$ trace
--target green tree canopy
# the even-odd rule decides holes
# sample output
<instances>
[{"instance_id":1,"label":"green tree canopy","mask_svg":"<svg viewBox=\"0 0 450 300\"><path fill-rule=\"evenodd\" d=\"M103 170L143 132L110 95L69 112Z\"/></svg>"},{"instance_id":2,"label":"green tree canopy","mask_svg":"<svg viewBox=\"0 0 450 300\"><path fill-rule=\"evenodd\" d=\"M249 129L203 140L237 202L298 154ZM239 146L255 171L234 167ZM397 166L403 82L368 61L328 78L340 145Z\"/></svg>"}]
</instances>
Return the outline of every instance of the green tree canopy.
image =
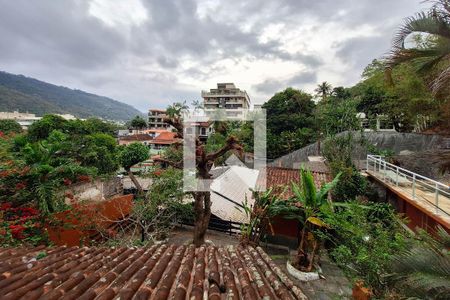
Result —
<instances>
[{"instance_id":1,"label":"green tree canopy","mask_svg":"<svg viewBox=\"0 0 450 300\"><path fill-rule=\"evenodd\" d=\"M5 133L3 134L16 133L20 133L22 132L22 128L20 124L13 120L0 120L0 132Z\"/></svg>"},{"instance_id":2,"label":"green tree canopy","mask_svg":"<svg viewBox=\"0 0 450 300\"><path fill-rule=\"evenodd\" d=\"M142 129L147 127L147 123L141 116L137 116L133 118L130 123L131 127L135 129Z\"/></svg>"},{"instance_id":3,"label":"green tree canopy","mask_svg":"<svg viewBox=\"0 0 450 300\"><path fill-rule=\"evenodd\" d=\"M132 143L120 149L119 160L119 161L121 165L125 170L129 170L132 166L144 161L149 158L149 151L148 147L140 143Z\"/></svg>"},{"instance_id":4,"label":"green tree canopy","mask_svg":"<svg viewBox=\"0 0 450 300\"><path fill-rule=\"evenodd\" d=\"M288 88L283 91L276 93L270 100L265 103L262 107L267 110L267 125L268 157L275 158L290 152L306 145L312 141L314 136L314 111L315 105L311 95L300 90ZM290 147L283 147L287 143Z\"/></svg>"}]
</instances>

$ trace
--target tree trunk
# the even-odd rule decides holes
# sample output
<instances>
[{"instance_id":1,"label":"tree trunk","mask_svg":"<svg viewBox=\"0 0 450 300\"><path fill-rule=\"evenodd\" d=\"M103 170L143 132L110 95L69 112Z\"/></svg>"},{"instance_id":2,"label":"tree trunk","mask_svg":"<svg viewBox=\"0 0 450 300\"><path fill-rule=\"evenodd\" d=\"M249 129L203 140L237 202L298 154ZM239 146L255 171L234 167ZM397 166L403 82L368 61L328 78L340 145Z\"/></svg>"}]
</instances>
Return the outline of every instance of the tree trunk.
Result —
<instances>
[{"instance_id":1,"label":"tree trunk","mask_svg":"<svg viewBox=\"0 0 450 300\"><path fill-rule=\"evenodd\" d=\"M201 246L205 241L205 237L209 222L211 214L210 192L196 192L194 195L194 211L195 215L194 228L194 237L193 242L196 247Z\"/></svg>"},{"instance_id":2,"label":"tree trunk","mask_svg":"<svg viewBox=\"0 0 450 300\"><path fill-rule=\"evenodd\" d=\"M138 196L144 196L144 192L141 185L140 184L132 172L130 168L126 169L126 170L129 176L136 188L138 192Z\"/></svg>"}]
</instances>

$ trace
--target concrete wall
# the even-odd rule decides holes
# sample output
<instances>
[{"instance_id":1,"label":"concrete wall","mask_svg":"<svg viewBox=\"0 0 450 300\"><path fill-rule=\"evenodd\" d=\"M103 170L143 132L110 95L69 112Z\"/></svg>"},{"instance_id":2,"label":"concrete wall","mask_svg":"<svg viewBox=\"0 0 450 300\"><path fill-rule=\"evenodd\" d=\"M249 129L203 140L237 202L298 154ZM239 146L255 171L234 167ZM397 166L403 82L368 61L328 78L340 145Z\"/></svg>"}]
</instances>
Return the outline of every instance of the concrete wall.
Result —
<instances>
[{"instance_id":1,"label":"concrete wall","mask_svg":"<svg viewBox=\"0 0 450 300\"><path fill-rule=\"evenodd\" d=\"M108 180L95 180L91 182L82 183L73 185L68 188L65 192L65 197L66 203L72 203L87 200L97 202L103 201L112 197L123 193L123 185L120 179L115 177Z\"/></svg>"},{"instance_id":2,"label":"concrete wall","mask_svg":"<svg viewBox=\"0 0 450 300\"><path fill-rule=\"evenodd\" d=\"M365 132L363 135L367 142L381 149L388 149L392 150L397 154L405 150L415 152L433 149L441 149L450 148L450 139L439 135L429 135L413 133L383 132ZM319 146L317 142L276 159L268 165L283 167L292 168L300 162L307 161L309 156L314 156L319 155ZM355 133L355 144L354 159L357 160L365 159L367 154L366 148L360 145L361 132ZM338 135L347 134L346 132Z\"/></svg>"}]
</instances>

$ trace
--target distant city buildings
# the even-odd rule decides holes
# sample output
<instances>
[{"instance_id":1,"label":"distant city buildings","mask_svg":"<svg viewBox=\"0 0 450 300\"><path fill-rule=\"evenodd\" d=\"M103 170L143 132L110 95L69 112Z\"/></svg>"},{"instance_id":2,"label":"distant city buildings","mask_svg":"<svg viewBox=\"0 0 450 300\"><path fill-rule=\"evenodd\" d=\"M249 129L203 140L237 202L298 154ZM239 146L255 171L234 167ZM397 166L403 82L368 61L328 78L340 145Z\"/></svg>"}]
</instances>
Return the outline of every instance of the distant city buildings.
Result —
<instances>
[{"instance_id":1,"label":"distant city buildings","mask_svg":"<svg viewBox=\"0 0 450 300\"><path fill-rule=\"evenodd\" d=\"M232 83L218 83L217 88L206 91L200 92L204 102L204 108L207 109L223 108L228 109L250 109L250 99L246 91L238 88Z\"/></svg>"},{"instance_id":2,"label":"distant city buildings","mask_svg":"<svg viewBox=\"0 0 450 300\"><path fill-rule=\"evenodd\" d=\"M0 112L0 120L14 120L21 125L24 130L27 130L29 126L35 122L41 119L41 117L37 117L35 114L31 113L24 113L16 111L12 111L14 112ZM59 116L67 120L73 120L77 119L76 117L70 114L53 114Z\"/></svg>"}]
</instances>

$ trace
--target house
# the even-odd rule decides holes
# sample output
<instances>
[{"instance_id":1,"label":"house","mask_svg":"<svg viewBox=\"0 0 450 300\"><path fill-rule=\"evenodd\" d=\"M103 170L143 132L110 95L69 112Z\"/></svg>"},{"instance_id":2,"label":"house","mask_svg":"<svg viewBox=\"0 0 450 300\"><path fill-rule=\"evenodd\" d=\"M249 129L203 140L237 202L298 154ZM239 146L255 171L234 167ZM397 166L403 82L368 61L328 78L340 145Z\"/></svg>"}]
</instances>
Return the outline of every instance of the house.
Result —
<instances>
[{"instance_id":1,"label":"house","mask_svg":"<svg viewBox=\"0 0 450 300\"><path fill-rule=\"evenodd\" d=\"M204 245L196 249L193 245L156 244L148 247L40 247L0 248L0 263L3 277L0 281L0 298L5 299L103 299L256 299L292 299L303 300L308 299L302 291L261 248L234 246L220 247Z\"/></svg>"},{"instance_id":2,"label":"house","mask_svg":"<svg viewBox=\"0 0 450 300\"><path fill-rule=\"evenodd\" d=\"M153 139L148 143L150 144L152 149L156 150L160 150L165 149L173 144L180 142L182 140L179 138L177 138L177 134L178 133L165 131L160 133Z\"/></svg>"},{"instance_id":3,"label":"house","mask_svg":"<svg viewBox=\"0 0 450 300\"><path fill-rule=\"evenodd\" d=\"M128 145L132 143L139 142L149 147L150 147L150 143L153 139L153 137L148 134L134 134L132 135L120 136L118 140L120 146L121 145Z\"/></svg>"},{"instance_id":4,"label":"house","mask_svg":"<svg viewBox=\"0 0 450 300\"><path fill-rule=\"evenodd\" d=\"M188 124L190 125L188 126L184 129L186 133L190 135L193 134L198 137L200 141L206 141L210 135L214 134L214 123L209 121L202 121L198 122L194 122Z\"/></svg>"}]
</instances>

